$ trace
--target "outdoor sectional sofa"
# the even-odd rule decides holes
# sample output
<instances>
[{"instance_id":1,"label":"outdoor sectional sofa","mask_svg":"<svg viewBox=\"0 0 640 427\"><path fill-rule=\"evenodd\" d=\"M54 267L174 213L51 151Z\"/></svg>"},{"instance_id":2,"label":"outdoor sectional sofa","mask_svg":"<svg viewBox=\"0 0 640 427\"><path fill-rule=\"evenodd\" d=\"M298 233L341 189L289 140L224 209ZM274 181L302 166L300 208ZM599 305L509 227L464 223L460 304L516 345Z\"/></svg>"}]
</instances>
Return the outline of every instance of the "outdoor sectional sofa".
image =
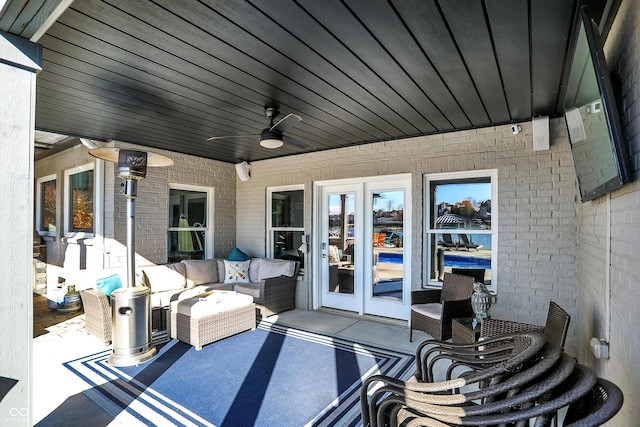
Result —
<instances>
[{"instance_id":1,"label":"outdoor sectional sofa","mask_svg":"<svg viewBox=\"0 0 640 427\"><path fill-rule=\"evenodd\" d=\"M248 276L245 281L234 278L230 278L225 274L228 268L225 264L226 259L194 260L184 260L177 263L144 267L141 268L141 283L151 289L151 307L167 307L173 301L192 297L211 290L231 290L252 296L261 316L265 317L295 308L295 293L299 262L295 261L264 258L253 258L249 260Z\"/></svg>"},{"instance_id":2,"label":"outdoor sectional sofa","mask_svg":"<svg viewBox=\"0 0 640 427\"><path fill-rule=\"evenodd\" d=\"M240 276L226 274L229 267L229 261L224 259L194 260L184 260L179 262L160 265L145 266L138 268L139 283L150 288L150 304L153 314L152 324L154 330L162 330L171 325L171 319L167 319L171 302L191 298L212 290L225 290L250 295L256 305L258 319L295 308L295 292L300 263L296 261L265 258L253 258L248 261L248 269ZM87 332L97 336L106 343L111 342L111 313L107 296L96 289L80 289L84 307Z\"/></svg>"}]
</instances>

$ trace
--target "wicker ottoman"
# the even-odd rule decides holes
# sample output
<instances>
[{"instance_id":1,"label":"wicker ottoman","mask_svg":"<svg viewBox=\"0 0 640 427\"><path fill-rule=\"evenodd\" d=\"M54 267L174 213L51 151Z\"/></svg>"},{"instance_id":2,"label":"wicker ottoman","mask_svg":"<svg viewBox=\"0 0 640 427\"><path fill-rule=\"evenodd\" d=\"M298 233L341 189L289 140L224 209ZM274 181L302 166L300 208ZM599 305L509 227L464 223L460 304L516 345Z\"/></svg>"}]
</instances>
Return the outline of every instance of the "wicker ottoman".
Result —
<instances>
[{"instance_id":1,"label":"wicker ottoman","mask_svg":"<svg viewBox=\"0 0 640 427\"><path fill-rule=\"evenodd\" d=\"M171 337L195 346L196 350L201 350L204 345L208 344L256 327L256 316L255 305L251 296L237 293L233 291L216 291L209 293L204 297L194 297L172 302L170 306L170 333Z\"/></svg>"}]
</instances>

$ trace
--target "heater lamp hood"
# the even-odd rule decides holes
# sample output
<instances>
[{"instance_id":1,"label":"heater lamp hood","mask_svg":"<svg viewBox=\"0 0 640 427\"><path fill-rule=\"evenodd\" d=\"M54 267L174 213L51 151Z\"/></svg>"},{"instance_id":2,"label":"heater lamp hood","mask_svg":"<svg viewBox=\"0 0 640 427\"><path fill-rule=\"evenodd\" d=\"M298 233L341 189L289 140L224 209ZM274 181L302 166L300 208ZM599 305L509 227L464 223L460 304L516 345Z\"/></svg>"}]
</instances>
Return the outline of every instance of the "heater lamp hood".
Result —
<instances>
[{"instance_id":1,"label":"heater lamp hood","mask_svg":"<svg viewBox=\"0 0 640 427\"><path fill-rule=\"evenodd\" d=\"M89 153L93 156L100 159L116 163L118 162L120 148L97 148L89 150ZM174 161L168 157L164 156L155 153L147 152L147 166L152 167L161 167L172 166L174 163Z\"/></svg>"}]
</instances>

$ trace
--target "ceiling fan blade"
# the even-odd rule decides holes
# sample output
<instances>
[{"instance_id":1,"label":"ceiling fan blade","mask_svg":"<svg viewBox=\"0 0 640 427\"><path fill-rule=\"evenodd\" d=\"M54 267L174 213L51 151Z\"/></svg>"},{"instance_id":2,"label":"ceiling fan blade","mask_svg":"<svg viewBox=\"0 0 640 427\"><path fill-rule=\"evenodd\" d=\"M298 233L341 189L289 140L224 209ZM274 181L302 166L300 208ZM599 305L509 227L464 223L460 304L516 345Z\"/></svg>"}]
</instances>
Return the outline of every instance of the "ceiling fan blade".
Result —
<instances>
[{"instance_id":1,"label":"ceiling fan blade","mask_svg":"<svg viewBox=\"0 0 640 427\"><path fill-rule=\"evenodd\" d=\"M301 149L306 149L311 148L316 149L318 148L314 145L309 143L304 143L292 138L288 136L283 136L283 141L285 145L288 144L297 147Z\"/></svg>"},{"instance_id":2,"label":"ceiling fan blade","mask_svg":"<svg viewBox=\"0 0 640 427\"><path fill-rule=\"evenodd\" d=\"M257 137L261 135L259 134L242 134L240 135L235 135L215 136L211 137L206 140L207 141L219 140L223 139L236 138L253 137Z\"/></svg>"},{"instance_id":3,"label":"ceiling fan blade","mask_svg":"<svg viewBox=\"0 0 640 427\"><path fill-rule=\"evenodd\" d=\"M293 113L290 113L276 123L269 129L272 131L276 131L282 133L287 129L291 127L301 121L302 119L300 116Z\"/></svg>"}]
</instances>

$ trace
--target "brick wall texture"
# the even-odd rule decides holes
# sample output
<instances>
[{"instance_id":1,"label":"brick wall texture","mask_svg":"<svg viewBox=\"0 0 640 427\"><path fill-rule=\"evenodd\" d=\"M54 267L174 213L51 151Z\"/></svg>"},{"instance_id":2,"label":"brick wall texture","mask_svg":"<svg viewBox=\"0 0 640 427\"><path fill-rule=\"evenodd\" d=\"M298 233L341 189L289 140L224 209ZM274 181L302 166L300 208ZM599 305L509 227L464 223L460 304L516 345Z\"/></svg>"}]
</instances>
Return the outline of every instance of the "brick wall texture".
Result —
<instances>
[{"instance_id":1,"label":"brick wall texture","mask_svg":"<svg viewBox=\"0 0 640 427\"><path fill-rule=\"evenodd\" d=\"M235 247L236 215L236 175L234 165L209 159L166 151L152 150L157 153L169 157L174 161L174 165L169 167L149 167L146 178L138 182L135 217L136 233L136 265L148 263L167 263L167 239L169 195L169 184L177 184L190 185L213 189L214 219L210 227L213 231L213 256L225 256ZM105 260L105 268L116 268L126 265L126 201L121 185L123 181L118 176L117 167L112 163L107 163L105 169L105 206L113 205L113 210L105 214ZM149 150L139 146L117 143L118 147L142 150ZM113 203L108 203L107 194L112 197Z\"/></svg>"},{"instance_id":2,"label":"brick wall texture","mask_svg":"<svg viewBox=\"0 0 640 427\"><path fill-rule=\"evenodd\" d=\"M267 187L300 184L305 185L305 232L312 235L313 183L317 181L410 173L412 177L412 288L420 287L424 280L423 263L423 174L488 169L498 169L499 232L497 286L498 299L491 309L491 315L499 318L544 324L550 299L556 301L570 313L573 319L577 318L577 281L576 252L577 230L576 204L578 192L564 119L551 119L550 124L550 150L533 152L531 122L521 123L522 133L513 136L509 125L392 141L256 162L252 164L251 181L237 183L237 246L253 255L265 255L265 200ZM571 326L567 342L567 350L576 353L575 322Z\"/></svg>"}]
</instances>

